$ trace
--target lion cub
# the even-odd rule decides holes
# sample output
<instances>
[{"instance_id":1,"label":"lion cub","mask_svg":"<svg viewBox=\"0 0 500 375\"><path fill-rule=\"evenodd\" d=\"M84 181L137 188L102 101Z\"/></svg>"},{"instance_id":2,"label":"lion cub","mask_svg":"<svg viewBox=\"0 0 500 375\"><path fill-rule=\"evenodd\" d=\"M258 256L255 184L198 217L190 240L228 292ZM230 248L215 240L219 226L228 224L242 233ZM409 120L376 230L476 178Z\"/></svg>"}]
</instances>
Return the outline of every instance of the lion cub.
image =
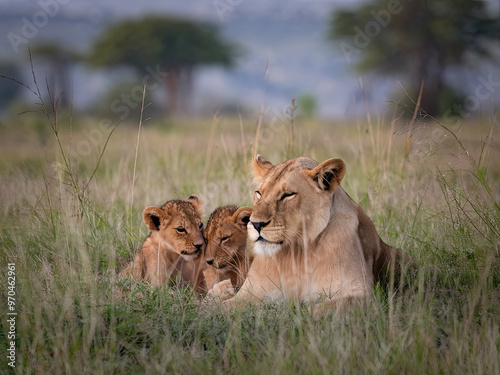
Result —
<instances>
[{"instance_id":1,"label":"lion cub","mask_svg":"<svg viewBox=\"0 0 500 375\"><path fill-rule=\"evenodd\" d=\"M217 208L210 216L204 234L206 242L205 261L210 267L204 271L208 289L212 288L218 283L224 280L230 280L233 288L237 291L243 284L252 261L253 257L247 249L247 226L253 208L247 207L243 207L239 208L235 205L231 205Z\"/></svg>"},{"instance_id":2,"label":"lion cub","mask_svg":"<svg viewBox=\"0 0 500 375\"><path fill-rule=\"evenodd\" d=\"M206 267L203 255L205 245L202 232L203 228L202 217L202 203L198 196L192 195L186 200L170 200L160 207L147 207L143 212L143 219L151 233L143 243L141 248L137 253L133 261L119 274L119 278L130 277L148 282L153 285L161 286L169 283L169 281L175 280L178 286L191 285L196 292L205 294L206 286L202 272Z\"/></svg>"}]
</instances>

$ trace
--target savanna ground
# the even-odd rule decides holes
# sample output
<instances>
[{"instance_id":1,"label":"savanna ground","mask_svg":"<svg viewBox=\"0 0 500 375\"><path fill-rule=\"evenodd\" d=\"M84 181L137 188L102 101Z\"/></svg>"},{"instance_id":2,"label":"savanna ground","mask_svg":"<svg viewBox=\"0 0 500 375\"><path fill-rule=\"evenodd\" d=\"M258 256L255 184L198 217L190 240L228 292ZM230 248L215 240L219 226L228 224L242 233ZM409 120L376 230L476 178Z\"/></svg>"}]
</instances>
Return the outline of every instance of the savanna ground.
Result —
<instances>
[{"instance_id":1,"label":"savanna ground","mask_svg":"<svg viewBox=\"0 0 500 375\"><path fill-rule=\"evenodd\" d=\"M144 123L139 133L139 119L130 119L116 128L106 145L107 133L97 129L100 120L66 113L55 120L51 113L27 113L2 124L0 142L1 302L2 348L7 347L7 263L16 263L16 373L30 374L236 373L253 374L286 373L499 374L500 324L499 194L500 166L499 124L493 119L477 119L461 126L432 122L412 125L410 145L406 153L409 129L386 119L364 118L350 124L322 123L296 118L292 123L286 115L275 117L270 110L259 126L259 117L243 119L231 118L163 124L156 118ZM275 163L304 154L319 161L340 156L348 165L343 187L367 211L385 241L412 254L420 269L401 292L394 294L377 289L370 304L313 320L311 306L280 303L244 308L223 315L217 308L201 309L188 290L154 289L144 285L118 282L116 277L148 233L140 215L145 207L196 193L204 200L206 216L220 204L250 205L253 190L247 168L256 150ZM0 373L9 372L5 349L0 358ZM89 142L87 135L99 142Z\"/></svg>"}]
</instances>

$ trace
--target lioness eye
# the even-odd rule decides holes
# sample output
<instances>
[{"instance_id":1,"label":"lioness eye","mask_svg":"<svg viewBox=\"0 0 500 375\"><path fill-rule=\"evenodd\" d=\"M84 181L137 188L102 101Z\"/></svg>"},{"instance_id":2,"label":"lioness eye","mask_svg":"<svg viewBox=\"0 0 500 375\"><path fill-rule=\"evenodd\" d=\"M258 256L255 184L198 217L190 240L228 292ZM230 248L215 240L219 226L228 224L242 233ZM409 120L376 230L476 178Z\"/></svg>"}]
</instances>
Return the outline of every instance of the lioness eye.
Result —
<instances>
[{"instance_id":1,"label":"lioness eye","mask_svg":"<svg viewBox=\"0 0 500 375\"><path fill-rule=\"evenodd\" d=\"M221 238L221 242L226 242L229 238L229 236Z\"/></svg>"},{"instance_id":2,"label":"lioness eye","mask_svg":"<svg viewBox=\"0 0 500 375\"><path fill-rule=\"evenodd\" d=\"M185 228L181 227L178 227L177 229L176 227L176 231L179 233L184 233L186 232Z\"/></svg>"},{"instance_id":3,"label":"lioness eye","mask_svg":"<svg viewBox=\"0 0 500 375\"><path fill-rule=\"evenodd\" d=\"M287 198L292 197L296 195L296 193L285 193L281 196L280 200L283 200Z\"/></svg>"},{"instance_id":4,"label":"lioness eye","mask_svg":"<svg viewBox=\"0 0 500 375\"><path fill-rule=\"evenodd\" d=\"M261 193L259 191L255 191L255 196L259 201L261 198Z\"/></svg>"},{"instance_id":5,"label":"lioness eye","mask_svg":"<svg viewBox=\"0 0 500 375\"><path fill-rule=\"evenodd\" d=\"M201 231L203 228L203 223L200 223L199 228Z\"/></svg>"}]
</instances>

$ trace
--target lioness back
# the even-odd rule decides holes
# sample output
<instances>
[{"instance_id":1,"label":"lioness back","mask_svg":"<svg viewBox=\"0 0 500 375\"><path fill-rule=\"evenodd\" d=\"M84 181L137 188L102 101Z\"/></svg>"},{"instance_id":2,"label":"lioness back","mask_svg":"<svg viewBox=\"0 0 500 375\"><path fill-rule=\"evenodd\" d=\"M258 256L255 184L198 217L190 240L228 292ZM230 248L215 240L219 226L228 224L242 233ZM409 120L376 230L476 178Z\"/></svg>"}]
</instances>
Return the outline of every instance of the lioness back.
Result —
<instances>
[{"instance_id":1,"label":"lioness back","mask_svg":"<svg viewBox=\"0 0 500 375\"><path fill-rule=\"evenodd\" d=\"M180 285L191 285L198 292L202 293L207 290L202 272L205 267L203 252L205 245L202 233L203 226L202 221L202 203L196 195L193 195L186 200L170 200L160 207L147 207L143 213L143 220L151 232L142 245L140 250L136 254L133 261L120 273L119 278L130 277L160 286L175 281Z\"/></svg>"},{"instance_id":2,"label":"lioness back","mask_svg":"<svg viewBox=\"0 0 500 375\"><path fill-rule=\"evenodd\" d=\"M217 283L227 279L231 280L232 285L237 291L244 282L253 257L247 249L247 225L252 209L248 207L239 208L235 205L230 205L216 208L210 216L204 232L206 243L205 260L209 266L204 272L208 290Z\"/></svg>"},{"instance_id":3,"label":"lioness back","mask_svg":"<svg viewBox=\"0 0 500 375\"><path fill-rule=\"evenodd\" d=\"M379 284L383 289L387 289L392 281L396 287L401 276L402 267L413 267L413 260L411 256L396 248L385 243L378 235L374 224L359 205L353 201L353 203L357 209L359 222L359 235L365 255L368 260L373 256L372 272L374 279L374 285Z\"/></svg>"}]
</instances>

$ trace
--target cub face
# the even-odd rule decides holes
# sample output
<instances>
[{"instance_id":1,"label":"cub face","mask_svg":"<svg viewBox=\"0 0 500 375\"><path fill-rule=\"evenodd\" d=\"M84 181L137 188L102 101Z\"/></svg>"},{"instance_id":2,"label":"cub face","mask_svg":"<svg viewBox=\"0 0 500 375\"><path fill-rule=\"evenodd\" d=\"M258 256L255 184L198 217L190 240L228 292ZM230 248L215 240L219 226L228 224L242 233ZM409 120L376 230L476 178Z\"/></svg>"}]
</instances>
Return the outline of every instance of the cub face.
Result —
<instances>
[{"instance_id":1,"label":"cub face","mask_svg":"<svg viewBox=\"0 0 500 375\"><path fill-rule=\"evenodd\" d=\"M252 210L250 207L243 207L239 208L236 206L232 205L217 208L210 216L204 233L206 241L205 261L214 268L219 269L223 269L229 266L235 266L238 260L244 260L246 251L247 241L247 226Z\"/></svg>"},{"instance_id":2,"label":"cub face","mask_svg":"<svg viewBox=\"0 0 500 375\"><path fill-rule=\"evenodd\" d=\"M312 159L304 157L289 160L275 166L258 154L253 164L253 175L257 188L254 194L253 203L253 210L248 227L248 236L254 244L254 252L259 255L266 256L271 256L277 253L285 246L301 246L315 239L326 227L330 219L332 197L335 190L339 185L345 173L345 163L340 159L330 159L320 164Z\"/></svg>"},{"instance_id":3,"label":"cub face","mask_svg":"<svg viewBox=\"0 0 500 375\"><path fill-rule=\"evenodd\" d=\"M192 195L186 200L173 200L166 203L161 207L147 207L143 212L143 220L151 231L153 235L157 236L163 246L181 255L184 259L189 260L201 253L204 249L202 214L202 203L198 196Z\"/></svg>"}]
</instances>

